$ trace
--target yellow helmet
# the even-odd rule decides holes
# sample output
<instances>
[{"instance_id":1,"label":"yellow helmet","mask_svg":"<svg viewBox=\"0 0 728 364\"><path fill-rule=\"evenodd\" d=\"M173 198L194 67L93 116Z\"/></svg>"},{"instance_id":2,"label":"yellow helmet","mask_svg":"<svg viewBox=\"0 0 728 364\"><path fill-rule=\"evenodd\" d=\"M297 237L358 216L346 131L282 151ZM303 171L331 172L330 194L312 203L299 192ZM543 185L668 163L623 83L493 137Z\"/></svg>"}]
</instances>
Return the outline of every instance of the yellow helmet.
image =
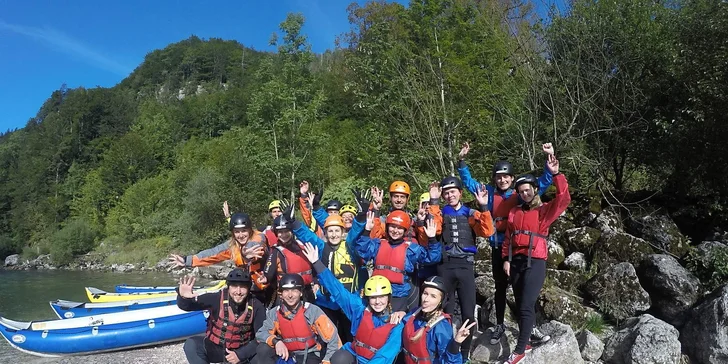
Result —
<instances>
[{"instance_id":1,"label":"yellow helmet","mask_svg":"<svg viewBox=\"0 0 728 364\"><path fill-rule=\"evenodd\" d=\"M352 215L357 215L357 210L354 206L347 204L348 205L344 205L339 211L341 215L342 214L348 212L354 214Z\"/></svg>"},{"instance_id":2,"label":"yellow helmet","mask_svg":"<svg viewBox=\"0 0 728 364\"><path fill-rule=\"evenodd\" d=\"M379 296L388 295L392 293L391 282L385 277L380 275L376 275L369 278L366 282L364 288L364 295L368 297L375 296Z\"/></svg>"},{"instance_id":3,"label":"yellow helmet","mask_svg":"<svg viewBox=\"0 0 728 364\"><path fill-rule=\"evenodd\" d=\"M275 208L281 208L281 201L279 200L274 200L269 204L268 209L269 211Z\"/></svg>"},{"instance_id":4,"label":"yellow helmet","mask_svg":"<svg viewBox=\"0 0 728 364\"><path fill-rule=\"evenodd\" d=\"M424 192L426 193L421 194L419 198L419 203L429 202L431 198L429 192Z\"/></svg>"}]
</instances>

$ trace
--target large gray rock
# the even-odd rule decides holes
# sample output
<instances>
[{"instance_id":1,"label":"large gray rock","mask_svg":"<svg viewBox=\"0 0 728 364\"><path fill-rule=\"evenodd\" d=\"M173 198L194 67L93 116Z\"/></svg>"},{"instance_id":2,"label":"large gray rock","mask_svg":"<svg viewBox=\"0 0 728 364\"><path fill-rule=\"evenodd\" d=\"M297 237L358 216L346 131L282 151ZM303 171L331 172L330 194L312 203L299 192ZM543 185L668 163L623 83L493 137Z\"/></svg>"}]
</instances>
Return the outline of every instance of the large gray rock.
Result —
<instances>
[{"instance_id":1,"label":"large gray rock","mask_svg":"<svg viewBox=\"0 0 728 364\"><path fill-rule=\"evenodd\" d=\"M594 247L596 244L602 233L597 229L590 227L579 227L567 230L564 246L567 253L581 252L589 256L592 255Z\"/></svg>"},{"instance_id":2,"label":"large gray rock","mask_svg":"<svg viewBox=\"0 0 728 364\"><path fill-rule=\"evenodd\" d=\"M473 349L470 356L471 362L484 363L499 363L507 358L516 345L518 336L518 328L516 324L506 324L506 333L499 343L492 345L490 343L490 337L492 333L492 328L483 331L483 333L477 339L473 340L472 347Z\"/></svg>"},{"instance_id":3,"label":"large gray rock","mask_svg":"<svg viewBox=\"0 0 728 364\"><path fill-rule=\"evenodd\" d=\"M586 275L569 271L552 269L547 269L546 280L544 286L552 286L557 287L575 294L581 294L581 287L586 281Z\"/></svg>"},{"instance_id":4,"label":"large gray rock","mask_svg":"<svg viewBox=\"0 0 728 364\"><path fill-rule=\"evenodd\" d=\"M576 339L578 343L582 358L586 361L591 362L595 362L601 358L604 349L604 345L600 339L595 335L588 330L583 330L576 334Z\"/></svg>"},{"instance_id":5,"label":"large gray rock","mask_svg":"<svg viewBox=\"0 0 728 364\"><path fill-rule=\"evenodd\" d=\"M656 252L672 254L682 258L689 250L689 239L682 234L673 220L668 215L652 214L650 215L634 217L628 220L627 232L633 235L644 239L654 244Z\"/></svg>"},{"instance_id":6,"label":"large gray rock","mask_svg":"<svg viewBox=\"0 0 728 364\"><path fill-rule=\"evenodd\" d=\"M539 327L541 331L551 336L551 340L533 349L531 353L527 355L527 363L532 364L549 364L553 363L568 364L584 364L577 340L570 326L556 321L551 321Z\"/></svg>"},{"instance_id":7,"label":"large gray rock","mask_svg":"<svg viewBox=\"0 0 728 364\"><path fill-rule=\"evenodd\" d=\"M495 292L495 283L492 274L485 274L487 275L482 275L475 278L476 295L479 302L485 300L494 296Z\"/></svg>"},{"instance_id":8,"label":"large gray rock","mask_svg":"<svg viewBox=\"0 0 728 364\"><path fill-rule=\"evenodd\" d=\"M602 233L610 233L623 232L624 226L622 219L618 212L613 209L609 208L603 210L593 221L590 226L597 229Z\"/></svg>"},{"instance_id":9,"label":"large gray rock","mask_svg":"<svg viewBox=\"0 0 728 364\"><path fill-rule=\"evenodd\" d=\"M565 253L563 247L557 243L554 239L550 238L547 241L548 254L547 261L547 268L558 268L565 259Z\"/></svg>"},{"instance_id":10,"label":"large gray rock","mask_svg":"<svg viewBox=\"0 0 728 364\"><path fill-rule=\"evenodd\" d=\"M637 272L640 279L640 283L649 294L652 302L652 309L658 317L677 327L681 327L688 311L700 297L701 287L700 281L691 273L679 264L675 258L669 255L653 254L646 257L642 262Z\"/></svg>"},{"instance_id":11,"label":"large gray rock","mask_svg":"<svg viewBox=\"0 0 728 364\"><path fill-rule=\"evenodd\" d=\"M649 243L643 239L635 237L623 232L602 233L599 241L595 247L595 252L592 261L592 265L596 265L598 270L602 270L616 263L624 262L628 262L637 267L645 256L654 252Z\"/></svg>"},{"instance_id":12,"label":"large gray rock","mask_svg":"<svg viewBox=\"0 0 728 364\"><path fill-rule=\"evenodd\" d=\"M626 262L613 265L591 278L585 285L585 290L592 299L592 301L600 310L616 320L623 320L636 315L639 312L649 309L651 302L649 294L641 287L635 270L632 264Z\"/></svg>"},{"instance_id":13,"label":"large gray rock","mask_svg":"<svg viewBox=\"0 0 728 364\"><path fill-rule=\"evenodd\" d=\"M681 357L681 345L678 339L679 333L677 329L665 322L647 314L639 317L631 318L624 323L616 333L606 339L604 346L604 351L601 359L607 363L624 364L679 364Z\"/></svg>"},{"instance_id":14,"label":"large gray rock","mask_svg":"<svg viewBox=\"0 0 728 364\"><path fill-rule=\"evenodd\" d=\"M579 252L575 252L568 255L564 261L564 266L570 270L579 271L585 271L587 267L587 259L584 253Z\"/></svg>"},{"instance_id":15,"label":"large gray rock","mask_svg":"<svg viewBox=\"0 0 728 364\"><path fill-rule=\"evenodd\" d=\"M19 256L18 254L14 254L6 257L4 262L4 266L8 267L9 266L14 266L18 265L19 261Z\"/></svg>"},{"instance_id":16,"label":"large gray rock","mask_svg":"<svg viewBox=\"0 0 728 364\"><path fill-rule=\"evenodd\" d=\"M556 287L548 287L543 289L537 302L538 309L538 313L543 315L544 320L554 320L574 326L579 326L583 324L590 315L595 314L593 310L583 305L580 297L576 295Z\"/></svg>"},{"instance_id":17,"label":"large gray rock","mask_svg":"<svg viewBox=\"0 0 728 364\"><path fill-rule=\"evenodd\" d=\"M681 332L680 339L686 351L697 364L728 363L728 285L724 285L705 297L703 301L692 309Z\"/></svg>"}]
</instances>

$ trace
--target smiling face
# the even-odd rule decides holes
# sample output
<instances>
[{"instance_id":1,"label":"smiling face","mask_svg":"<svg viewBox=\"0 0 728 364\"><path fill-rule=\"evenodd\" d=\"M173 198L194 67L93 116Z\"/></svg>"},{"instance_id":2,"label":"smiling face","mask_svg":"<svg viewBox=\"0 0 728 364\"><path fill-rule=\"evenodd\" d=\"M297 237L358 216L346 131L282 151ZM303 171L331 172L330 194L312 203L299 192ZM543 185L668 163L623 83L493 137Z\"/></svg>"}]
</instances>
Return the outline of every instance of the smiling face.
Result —
<instances>
[{"instance_id":1,"label":"smiling face","mask_svg":"<svg viewBox=\"0 0 728 364\"><path fill-rule=\"evenodd\" d=\"M518 186L518 191L517 191L519 196L524 202L529 203L532 201L537 192L530 183L525 183Z\"/></svg>"},{"instance_id":2,"label":"smiling face","mask_svg":"<svg viewBox=\"0 0 728 364\"><path fill-rule=\"evenodd\" d=\"M457 207L460 202L460 199L462 195L462 191L457 188L450 188L442 192L445 201L448 205L453 207Z\"/></svg>"},{"instance_id":3,"label":"smiling face","mask_svg":"<svg viewBox=\"0 0 728 364\"><path fill-rule=\"evenodd\" d=\"M228 286L228 293L231 300L239 304L243 302L247 296L249 291L249 287L243 283L237 282L231 282Z\"/></svg>"},{"instance_id":4,"label":"smiling face","mask_svg":"<svg viewBox=\"0 0 728 364\"><path fill-rule=\"evenodd\" d=\"M423 290L421 297L421 302L422 312L427 313L433 312L434 310L438 309L444 297L444 293L437 289L428 287Z\"/></svg>"},{"instance_id":5,"label":"smiling face","mask_svg":"<svg viewBox=\"0 0 728 364\"><path fill-rule=\"evenodd\" d=\"M398 193L394 192L395 193L390 193L390 201L394 209L403 210L404 210L408 201L408 195L402 193Z\"/></svg>"},{"instance_id":6,"label":"smiling face","mask_svg":"<svg viewBox=\"0 0 728 364\"><path fill-rule=\"evenodd\" d=\"M329 226L326 230L326 236L328 240L329 243L333 245L337 245L341 243L343 235L343 229L339 226Z\"/></svg>"},{"instance_id":7,"label":"smiling face","mask_svg":"<svg viewBox=\"0 0 728 364\"><path fill-rule=\"evenodd\" d=\"M512 175L500 173L495 175L495 183L497 188L502 191L508 190L512 185L514 178Z\"/></svg>"},{"instance_id":8,"label":"smiling face","mask_svg":"<svg viewBox=\"0 0 728 364\"><path fill-rule=\"evenodd\" d=\"M301 290L297 288L288 288L281 291L281 297L285 304L289 307L295 307L301 300L303 294Z\"/></svg>"},{"instance_id":9,"label":"smiling face","mask_svg":"<svg viewBox=\"0 0 728 364\"><path fill-rule=\"evenodd\" d=\"M252 229L248 228L234 228L232 232L233 233L233 237L237 243L243 245L247 242L251 235L252 231Z\"/></svg>"},{"instance_id":10,"label":"smiling face","mask_svg":"<svg viewBox=\"0 0 728 364\"><path fill-rule=\"evenodd\" d=\"M389 236L392 240L397 240L403 238L405 231L405 229L396 225L388 224L387 227L387 232Z\"/></svg>"},{"instance_id":11,"label":"smiling face","mask_svg":"<svg viewBox=\"0 0 728 364\"><path fill-rule=\"evenodd\" d=\"M374 312L378 313L382 313L387 307L389 303L389 295L383 295L381 296L370 296L368 297L368 301L369 305Z\"/></svg>"},{"instance_id":12,"label":"smiling face","mask_svg":"<svg viewBox=\"0 0 728 364\"><path fill-rule=\"evenodd\" d=\"M353 223L353 221L355 217L353 213L349 212L344 212L346 213L341 214L341 216L344 221L345 225L345 229L348 230L350 229Z\"/></svg>"},{"instance_id":13,"label":"smiling face","mask_svg":"<svg viewBox=\"0 0 728 364\"><path fill-rule=\"evenodd\" d=\"M278 239L278 242L284 245L286 245L292 242L293 240L293 235L292 230L288 229L284 229L280 230L276 230L275 233Z\"/></svg>"}]
</instances>

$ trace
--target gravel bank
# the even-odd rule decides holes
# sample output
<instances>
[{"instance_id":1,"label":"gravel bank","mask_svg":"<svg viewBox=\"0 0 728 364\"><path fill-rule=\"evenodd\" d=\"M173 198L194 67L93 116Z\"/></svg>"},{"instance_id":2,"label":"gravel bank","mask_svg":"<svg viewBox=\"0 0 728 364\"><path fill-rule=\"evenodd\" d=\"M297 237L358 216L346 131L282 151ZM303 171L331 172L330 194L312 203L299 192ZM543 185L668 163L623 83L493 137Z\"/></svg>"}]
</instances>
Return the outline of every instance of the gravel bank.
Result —
<instances>
[{"instance_id":1,"label":"gravel bank","mask_svg":"<svg viewBox=\"0 0 728 364\"><path fill-rule=\"evenodd\" d=\"M25 354L17 351L18 357L14 358L14 363L35 364L107 364L111 363L140 364L186 364L187 361L183 352L183 342L180 343L123 351L93 355L56 358L42 358Z\"/></svg>"}]
</instances>

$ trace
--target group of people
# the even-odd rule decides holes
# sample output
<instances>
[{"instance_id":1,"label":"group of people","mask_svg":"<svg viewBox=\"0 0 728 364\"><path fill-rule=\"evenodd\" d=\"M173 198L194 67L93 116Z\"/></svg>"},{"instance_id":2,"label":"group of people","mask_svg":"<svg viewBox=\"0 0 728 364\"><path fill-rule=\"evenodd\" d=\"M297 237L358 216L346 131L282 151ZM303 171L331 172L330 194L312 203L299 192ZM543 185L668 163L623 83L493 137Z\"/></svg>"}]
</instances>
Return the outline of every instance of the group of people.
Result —
<instances>
[{"instance_id":1,"label":"group of people","mask_svg":"<svg viewBox=\"0 0 728 364\"><path fill-rule=\"evenodd\" d=\"M491 246L497 322L490 335L491 344L497 344L505 335L504 319L507 287L512 284L516 301L519 333L518 344L504 363L520 363L533 345L550 339L535 328L535 305L545 279L548 227L571 203L566 179L559 171L559 162L550 143L542 145L547 158L543 174L538 178L529 174L517 176L511 164L502 160L494 165L491 185L474 180L465 161L470 146L466 142L459 153L458 177L449 176L429 185L429 191L420 195L416 211L407 210L412 191L405 181L394 181L389 188L389 209L383 210L384 192L374 186L367 192L353 190L355 205L345 205L334 199L322 206L323 190L313 193L307 181L301 183L297 202L302 220L296 219L293 206L274 201L267 207L274 224L256 229L247 213L230 214L226 203L223 210L229 218L230 240L191 256L170 255L170 261L180 267L204 266L231 259L237 267L227 276L227 287L220 292L195 295L192 276L180 280L178 306L185 310L210 310L206 336L189 338L183 347L189 363L227 362L232 363L369 363L458 364L469 361L476 306L474 261L478 248L476 237L488 238ZM557 192L552 200L544 203L539 196L553 183ZM459 302L462 325L454 331L451 316ZM476 197L472 208L462 202L464 188Z\"/></svg>"}]
</instances>

